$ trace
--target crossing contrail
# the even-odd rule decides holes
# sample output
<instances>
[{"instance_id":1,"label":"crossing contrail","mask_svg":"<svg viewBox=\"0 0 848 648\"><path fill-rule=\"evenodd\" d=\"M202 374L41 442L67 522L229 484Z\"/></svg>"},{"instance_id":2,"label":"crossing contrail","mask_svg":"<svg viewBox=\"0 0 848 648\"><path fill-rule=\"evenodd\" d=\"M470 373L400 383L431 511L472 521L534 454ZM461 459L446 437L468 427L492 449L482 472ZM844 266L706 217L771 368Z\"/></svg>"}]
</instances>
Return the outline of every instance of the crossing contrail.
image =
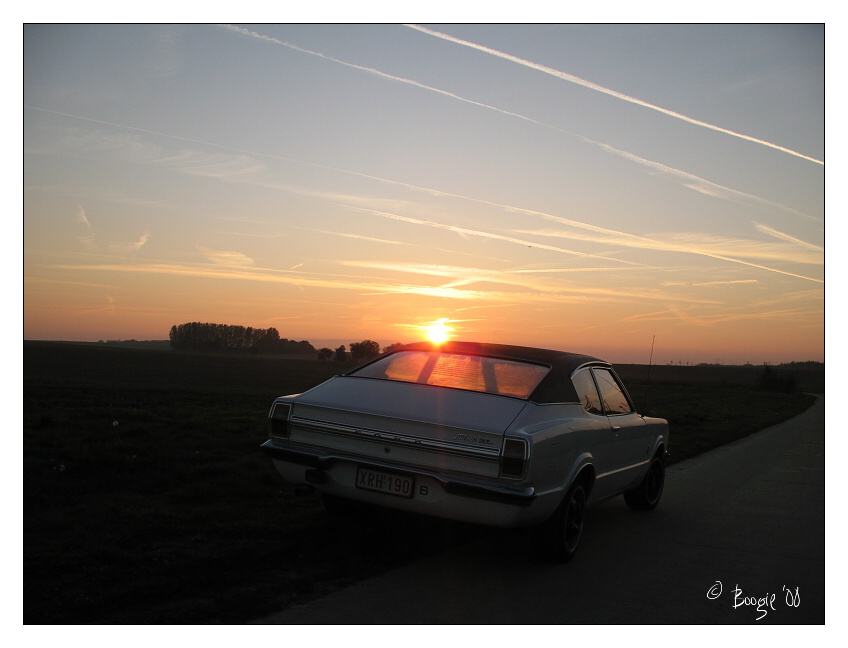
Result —
<instances>
[{"instance_id":1,"label":"crossing contrail","mask_svg":"<svg viewBox=\"0 0 848 648\"><path fill-rule=\"evenodd\" d=\"M473 105L491 110L532 123L564 132L557 128L517 113L512 112L466 98L410 79L389 74L373 68L356 64L329 56L320 52L310 50L276 38L233 25L223 24L222 28L256 39L285 47L306 54L318 57L337 64L371 74L380 78L413 86Z\"/></svg>"},{"instance_id":2,"label":"crossing contrail","mask_svg":"<svg viewBox=\"0 0 848 648\"><path fill-rule=\"evenodd\" d=\"M223 24L219 26L229 31L263 41L278 45L313 56L390 81L401 83L436 93L449 98L490 110L559 132L568 136L575 137L586 143L597 147L635 163L683 180L687 187L715 197L727 199L749 199L771 207L776 207L813 220L819 220L809 215L773 202L716 184L683 171L655 162L640 157L586 137L537 120L521 114L509 111L406 78L390 74L374 68L363 66L336 58L269 36L236 26ZM497 55L501 55L512 60L516 58L498 52L414 25L407 25L419 30L446 38L451 41L477 47ZM597 86L596 89L622 97L626 97ZM585 81L565 75L576 82L592 85ZM537 64L525 62L533 67ZM374 180L386 181L379 177Z\"/></svg>"},{"instance_id":3,"label":"crossing contrail","mask_svg":"<svg viewBox=\"0 0 848 648\"><path fill-rule=\"evenodd\" d=\"M465 46L504 59L567 81L661 113L695 125L771 148L818 164L823 165L822 161L776 144L701 121L613 90L564 72L511 55L491 48L461 39L414 24L406 24L405 26L418 31L456 44Z\"/></svg>"}]
</instances>

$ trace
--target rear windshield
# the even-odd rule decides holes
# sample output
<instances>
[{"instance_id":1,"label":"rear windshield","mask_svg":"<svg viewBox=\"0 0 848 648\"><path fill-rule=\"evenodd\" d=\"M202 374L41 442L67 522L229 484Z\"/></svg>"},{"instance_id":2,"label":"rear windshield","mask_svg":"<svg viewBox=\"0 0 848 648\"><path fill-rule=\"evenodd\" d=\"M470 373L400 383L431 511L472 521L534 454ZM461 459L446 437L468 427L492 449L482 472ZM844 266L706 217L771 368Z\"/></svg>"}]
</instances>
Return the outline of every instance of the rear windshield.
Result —
<instances>
[{"instance_id":1,"label":"rear windshield","mask_svg":"<svg viewBox=\"0 0 848 648\"><path fill-rule=\"evenodd\" d=\"M354 376L441 386L495 394L527 399L549 370L547 366L483 356L423 351L402 351L388 356L353 372Z\"/></svg>"}]
</instances>

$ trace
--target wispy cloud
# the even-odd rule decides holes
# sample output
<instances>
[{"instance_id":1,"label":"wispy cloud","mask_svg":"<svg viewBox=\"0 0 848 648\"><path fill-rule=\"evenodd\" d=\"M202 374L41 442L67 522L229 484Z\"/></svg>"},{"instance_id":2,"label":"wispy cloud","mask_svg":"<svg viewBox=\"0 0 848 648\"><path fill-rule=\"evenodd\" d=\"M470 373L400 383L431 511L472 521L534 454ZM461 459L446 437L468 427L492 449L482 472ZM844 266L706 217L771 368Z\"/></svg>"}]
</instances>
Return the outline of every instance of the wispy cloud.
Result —
<instances>
[{"instance_id":1,"label":"wispy cloud","mask_svg":"<svg viewBox=\"0 0 848 648\"><path fill-rule=\"evenodd\" d=\"M653 110L682 121L767 147L822 165L822 161L776 144L701 121L613 90L570 74L536 63L481 45L474 43L414 24L406 24L407 27L452 43L471 48L518 64L552 76L613 97L640 106Z\"/></svg>"},{"instance_id":2,"label":"wispy cloud","mask_svg":"<svg viewBox=\"0 0 848 648\"><path fill-rule=\"evenodd\" d=\"M812 220L821 221L821 219L799 211L787 206L750 194L723 186L684 171L653 161L582 136L577 136L587 143L598 147L605 151L649 169L657 173L671 177L682 182L686 187L712 197L725 199L740 203L753 203L765 208L776 209Z\"/></svg>"},{"instance_id":3,"label":"wispy cloud","mask_svg":"<svg viewBox=\"0 0 848 648\"><path fill-rule=\"evenodd\" d=\"M240 252L221 250L216 250L199 246L195 246L198 251L211 262L217 265L232 267L249 267L254 265L254 260Z\"/></svg>"},{"instance_id":4,"label":"wispy cloud","mask_svg":"<svg viewBox=\"0 0 848 648\"><path fill-rule=\"evenodd\" d=\"M329 201L335 201L339 206L371 213L382 217L419 225L452 231L462 236L476 236L588 258L602 259L636 267L640 264L612 257L582 252L495 233L468 229L362 206L381 202L378 198L304 189L300 187L281 185L255 177L259 168L241 154L249 152L232 149L238 153L235 160L227 160L224 156L212 160L209 155L196 152L184 152L178 155L165 155L160 151L146 150L142 153L146 161L171 164L177 171L186 168L187 172L212 175L216 177L265 186L273 186L278 189ZM540 211L415 185L343 169L277 156L255 154L262 156L339 172L428 193L436 196L454 198L494 207L517 214L533 215L576 229L594 233L601 236L581 235L575 231L515 230L515 232L542 236L566 238L645 249L687 252L823 284L822 280L747 261L713 249L670 243L606 228ZM720 186L687 173L646 160L625 152L594 142L607 150L635 162L688 181L694 186L700 186L713 195L750 199L764 204L789 209L757 197ZM225 148L219 145L115 124L109 125ZM759 257L806 263L822 263L809 257L802 259L778 255ZM762 225L760 231L779 238L777 231ZM66 115L100 123L109 123L71 115ZM207 163L196 163L201 158ZM811 252L816 246L807 246Z\"/></svg>"},{"instance_id":5,"label":"wispy cloud","mask_svg":"<svg viewBox=\"0 0 848 648\"><path fill-rule=\"evenodd\" d=\"M432 252L436 251L449 253L453 255L480 258L485 258L497 261L506 262L507 260L502 258L483 255L476 252L464 252L453 249L448 249L431 245L427 245L401 240L386 239L350 233L297 226L291 225L287 225L287 227L304 231L314 232L326 235L365 241L395 246L401 246L424 249ZM338 202L339 206L347 208L356 208L351 205L346 205Z\"/></svg>"},{"instance_id":6,"label":"wispy cloud","mask_svg":"<svg viewBox=\"0 0 848 648\"><path fill-rule=\"evenodd\" d=\"M296 229L318 233L326 235L347 238L397 246L408 245L408 242L380 238L357 234L313 228L289 225L289 227Z\"/></svg>"},{"instance_id":7,"label":"wispy cloud","mask_svg":"<svg viewBox=\"0 0 848 648\"><path fill-rule=\"evenodd\" d=\"M29 107L36 110L178 140L191 142L234 152L235 157L196 151L183 151L177 154L168 154L151 146L120 138L114 141L103 135L98 137L116 152L124 148L126 155L135 156L139 161L166 165L176 171L270 188L317 199L337 202L342 206L374 206L376 202L389 209L398 207L402 201L334 192L318 191L274 181L263 174L265 167L250 160L247 155L296 164L344 174L427 194L438 197L453 198L493 207L512 213L537 216L557 222L600 232L609 230L571 219L564 219L549 213L381 177L347 169L281 156L243 150L205 141L187 138L40 108ZM688 187L714 197L737 201L747 201L819 221L820 219L757 196L722 186L681 170L649 160L576 134L581 140L639 165L680 180Z\"/></svg>"},{"instance_id":8,"label":"wispy cloud","mask_svg":"<svg viewBox=\"0 0 848 648\"><path fill-rule=\"evenodd\" d=\"M688 326L707 327L730 322L772 320L785 321L789 320L801 322L815 321L818 316L807 309L786 309L763 311L723 309L720 313L708 314L691 312L687 308L671 305L663 311L638 314L621 318L621 322L633 323L638 322L655 322L659 321L676 322Z\"/></svg>"},{"instance_id":9,"label":"wispy cloud","mask_svg":"<svg viewBox=\"0 0 848 648\"><path fill-rule=\"evenodd\" d=\"M78 205L76 215L76 221L83 225L86 234L77 236L77 240L84 246L89 249L94 248L94 235L90 224L88 220L84 209Z\"/></svg>"},{"instance_id":10,"label":"wispy cloud","mask_svg":"<svg viewBox=\"0 0 848 648\"><path fill-rule=\"evenodd\" d=\"M57 265L52 267L62 270L151 274L192 277L212 280L229 279L307 287L353 290L365 295L383 295L394 294L421 295L455 300L495 302L501 304L522 304L533 303L542 305L616 302L639 302L648 299L704 304L717 304L721 302L676 295L666 292L647 290L638 291L623 289L580 287L566 287L556 291L523 290L515 291L474 290L440 285L424 285L385 280L365 280L356 277L311 275L266 269L219 265L183 264L101 264L97 265Z\"/></svg>"},{"instance_id":11,"label":"wispy cloud","mask_svg":"<svg viewBox=\"0 0 848 648\"><path fill-rule=\"evenodd\" d=\"M669 281L661 283L661 285L670 287L673 286L692 286L696 287L703 286L722 286L740 284L756 284L760 282L755 279L746 279L742 280L732 280L701 282Z\"/></svg>"},{"instance_id":12,"label":"wispy cloud","mask_svg":"<svg viewBox=\"0 0 848 648\"><path fill-rule=\"evenodd\" d=\"M754 225L758 231L778 239L795 244L805 249L819 251L823 251L823 247L804 241L785 233L779 231L766 225L758 223L754 223Z\"/></svg>"},{"instance_id":13,"label":"wispy cloud","mask_svg":"<svg viewBox=\"0 0 848 648\"><path fill-rule=\"evenodd\" d=\"M144 232L136 241L128 243L111 243L109 246L110 253L123 255L137 252L149 241L150 237L149 232Z\"/></svg>"},{"instance_id":14,"label":"wispy cloud","mask_svg":"<svg viewBox=\"0 0 848 648\"><path fill-rule=\"evenodd\" d=\"M76 317L96 313L112 313L116 311L117 300L113 297L108 295L104 297L108 305L101 307L74 312L72 315Z\"/></svg>"},{"instance_id":15,"label":"wispy cloud","mask_svg":"<svg viewBox=\"0 0 848 648\"><path fill-rule=\"evenodd\" d=\"M86 229L90 229L91 227L86 215L85 211L82 207L78 205L77 208L76 218L78 222L82 223L86 228Z\"/></svg>"},{"instance_id":16,"label":"wispy cloud","mask_svg":"<svg viewBox=\"0 0 848 648\"><path fill-rule=\"evenodd\" d=\"M481 283L491 283L515 286L541 292L557 292L559 287L535 281L519 278L501 271L471 267L413 263L397 263L377 261L340 261L341 265L388 271L451 279L448 283L442 284L442 288L454 288Z\"/></svg>"},{"instance_id":17,"label":"wispy cloud","mask_svg":"<svg viewBox=\"0 0 848 648\"><path fill-rule=\"evenodd\" d=\"M521 233L558 238L575 239L655 251L686 253L712 258L819 283L823 283L822 279L802 275L744 260L748 258L819 265L824 264L821 254L808 251L803 252L787 246L778 246L749 240L724 238L703 233L674 233L646 236L640 236L547 215L549 219L569 227L569 230L517 230Z\"/></svg>"},{"instance_id":18,"label":"wispy cloud","mask_svg":"<svg viewBox=\"0 0 848 648\"><path fill-rule=\"evenodd\" d=\"M449 231L464 236L471 236L490 239L532 248L542 249L585 258L599 259L634 266L642 265L638 263L615 258L572 250L505 235L462 227L393 213L347 205L347 207L393 220L418 225Z\"/></svg>"}]
</instances>

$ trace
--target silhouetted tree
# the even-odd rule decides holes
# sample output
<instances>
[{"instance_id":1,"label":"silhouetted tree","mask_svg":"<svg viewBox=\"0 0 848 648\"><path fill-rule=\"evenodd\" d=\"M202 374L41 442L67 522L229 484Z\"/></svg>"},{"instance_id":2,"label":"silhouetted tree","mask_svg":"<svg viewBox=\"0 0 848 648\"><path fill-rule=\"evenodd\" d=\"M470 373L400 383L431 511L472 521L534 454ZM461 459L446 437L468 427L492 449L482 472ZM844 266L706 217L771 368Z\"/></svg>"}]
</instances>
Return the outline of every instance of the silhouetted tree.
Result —
<instances>
[{"instance_id":1,"label":"silhouetted tree","mask_svg":"<svg viewBox=\"0 0 848 648\"><path fill-rule=\"evenodd\" d=\"M363 361L376 356L380 354L380 347L377 342L370 340L364 340L357 343L351 343L350 348L351 356L354 361Z\"/></svg>"},{"instance_id":2,"label":"silhouetted tree","mask_svg":"<svg viewBox=\"0 0 848 648\"><path fill-rule=\"evenodd\" d=\"M772 366L765 364L762 369L758 378L758 387L763 390L787 392L793 392L797 389L798 381L798 375L794 372L775 371Z\"/></svg>"},{"instance_id":3,"label":"silhouetted tree","mask_svg":"<svg viewBox=\"0 0 848 648\"><path fill-rule=\"evenodd\" d=\"M333 355L333 350L329 348L323 347L318 352L318 360L329 360Z\"/></svg>"},{"instance_id":4,"label":"silhouetted tree","mask_svg":"<svg viewBox=\"0 0 848 648\"><path fill-rule=\"evenodd\" d=\"M339 362L345 361L346 357L346 350L344 345L342 345L335 350L335 360Z\"/></svg>"},{"instance_id":5,"label":"silhouetted tree","mask_svg":"<svg viewBox=\"0 0 848 648\"><path fill-rule=\"evenodd\" d=\"M383 353L387 353L393 351L398 348L399 348L405 345L402 343L398 342L389 345L383 348Z\"/></svg>"},{"instance_id":6,"label":"silhouetted tree","mask_svg":"<svg viewBox=\"0 0 848 648\"><path fill-rule=\"evenodd\" d=\"M281 342L279 332L273 327L268 329L260 339L256 341L253 347L254 351L258 353L267 354L279 353L281 350Z\"/></svg>"}]
</instances>

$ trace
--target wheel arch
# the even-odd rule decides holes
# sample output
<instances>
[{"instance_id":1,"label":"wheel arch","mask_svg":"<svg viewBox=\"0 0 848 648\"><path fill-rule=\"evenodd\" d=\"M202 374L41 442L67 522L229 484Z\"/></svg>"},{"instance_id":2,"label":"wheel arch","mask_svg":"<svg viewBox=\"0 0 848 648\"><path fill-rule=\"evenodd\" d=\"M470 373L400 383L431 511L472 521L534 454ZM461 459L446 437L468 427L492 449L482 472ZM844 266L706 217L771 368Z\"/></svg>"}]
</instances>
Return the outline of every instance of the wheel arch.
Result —
<instances>
[{"instance_id":1,"label":"wheel arch","mask_svg":"<svg viewBox=\"0 0 848 648\"><path fill-rule=\"evenodd\" d=\"M595 484L596 476L596 471L593 458L590 453L583 453L574 463L568 479L564 485L563 494L567 494L574 484L582 483L588 499L591 494Z\"/></svg>"},{"instance_id":2,"label":"wheel arch","mask_svg":"<svg viewBox=\"0 0 848 648\"><path fill-rule=\"evenodd\" d=\"M660 435L656 440L655 439L653 452L651 454L652 458L656 457L665 458L668 453L667 446L667 442L664 436Z\"/></svg>"}]
</instances>

